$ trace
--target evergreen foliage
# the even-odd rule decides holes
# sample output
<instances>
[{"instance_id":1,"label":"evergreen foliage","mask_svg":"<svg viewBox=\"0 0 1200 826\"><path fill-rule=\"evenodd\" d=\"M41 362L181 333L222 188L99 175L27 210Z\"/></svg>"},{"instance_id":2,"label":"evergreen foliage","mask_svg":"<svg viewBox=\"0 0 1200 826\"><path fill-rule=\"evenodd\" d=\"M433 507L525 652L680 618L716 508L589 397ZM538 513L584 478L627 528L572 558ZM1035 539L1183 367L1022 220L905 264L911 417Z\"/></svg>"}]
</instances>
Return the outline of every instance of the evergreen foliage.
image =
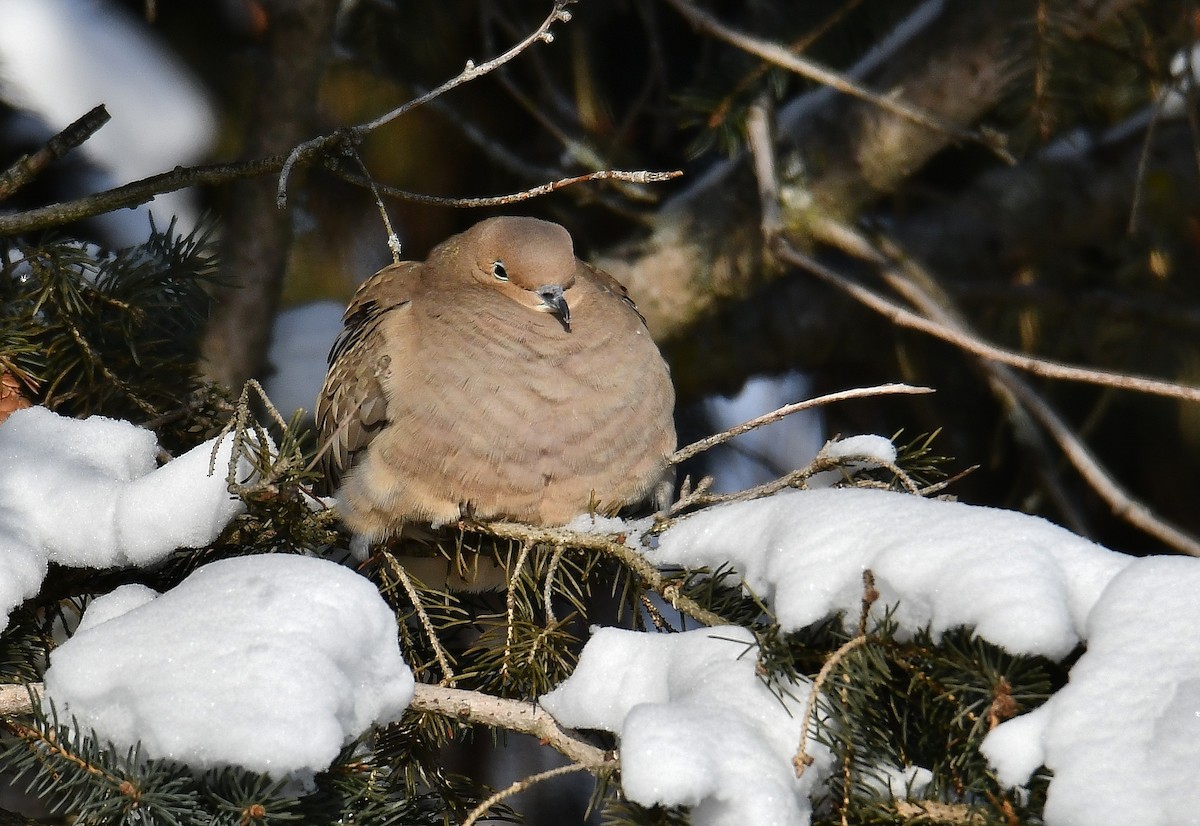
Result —
<instances>
[{"instance_id":1,"label":"evergreen foliage","mask_svg":"<svg viewBox=\"0 0 1200 826\"><path fill-rule=\"evenodd\" d=\"M0 372L15 376L33 401L70 416L107 415L153 428L167 452L176 454L226 428L258 470L258 482L229 479L248 507L210 547L180 551L153 570L86 572L53 569L40 594L14 612L0 638L0 684L40 681L55 642L71 632L88 600L129 581L167 590L206 561L269 551L348 557L348 539L312 494L314 444L299 421L255 420L249 394L239 400L202 380L195 366L216 270L208 231L178 236L173 224L134 248L106 252L65 238L0 239ZM980 741L996 724L1039 705L1065 681L1067 664L1009 654L961 629L934 637L898 638L892 623L833 619L791 634L782 630L763 601L747 592L729 569L666 572L664 584L708 613L752 631L759 645L759 673L777 693L796 677L823 678L814 731L836 756L838 768L814 819L817 824L1037 823L1046 796L1044 777L1021 796L1002 789L979 754ZM28 715L0 717L0 774L54 809L58 822L89 824L440 824L460 821L492 792L483 783L449 769L447 751L489 734L459 719L412 709L401 721L348 746L329 769L303 788L234 768L196 774L184 766L114 749L35 701ZM507 539L466 524L437 537L434 552L453 558L481 553L509 569L509 589L501 594L450 594L402 578L402 551L430 554L430 546L385 549L363 567L397 614L402 649L418 680L532 702L570 674L592 623L620 624L654 634L694 628L698 620L663 608L664 585L599 544ZM1044 144L1061 124L1101 112L1098 122L1114 122L1145 102L1149 79L1164 82L1176 20L1153 2L1102 37L1103 45L1057 36L1053 26L1019 42L1038 51L1037 76L996 114L1017 152ZM630 102L629 135L667 134L661 125L690 119L693 153L743 146L745 113L753 101L778 100L808 88L804 82L736 52L696 48L698 55L692 84L663 105ZM374 59L409 80L419 74L391 63L421 59L421 48L451 60L429 27L416 33L423 44L383 43L385 31L413 37L414 27L396 24L399 4L356 4L342 38L379 39ZM1053 268L1054 285L1097 282L1110 269L1148 291L1157 288L1142 247L1114 237L1111 246ZM788 43L822 28L836 4L800 4L781 19L784 3L757 3L729 11L740 23ZM599 775L592 804L605 824L671 826L689 822L684 808L641 807L621 797L618 776ZM941 480L948 463L933 446L937 432L901 444L897 465L919 486ZM1061 343L1066 358L1101 347L1107 335L1132 362L1140 357L1128 334L1100 314ZM923 800L907 800L887 788L888 770L921 765L933 773ZM848 3L849 13L865 16L866 46L911 7ZM845 483L904 488L891 471L844 469ZM522 141L532 132L527 115L507 101L489 103ZM966 167L986 162L971 155L928 173L967 179ZM450 6L432 11L430 25L458 30L462 15ZM1059 316L1043 307L1019 310L1022 322L1035 315L1049 327ZM1018 313L1000 309L992 327L1016 326ZM246 434L269 432L278 448L270 453ZM1174 256L1189 261L1195 252L1175 238ZM677 160L661 143L645 154ZM501 802L490 813L505 819L516 815ZM564 66L550 63L546 74L571 75ZM866 581L864 607L875 599ZM604 145L619 158L624 147Z\"/></svg>"},{"instance_id":2,"label":"evergreen foliage","mask_svg":"<svg viewBox=\"0 0 1200 826\"><path fill-rule=\"evenodd\" d=\"M212 301L206 288L217 278L210 229L196 229L184 236L176 235L174 222L162 231L152 226L148 241L135 247L108 251L68 239L46 239L36 244L0 238L0 366L21 380L33 400L63 414L78 417L103 415L153 426L167 450L183 450L208 438L229 411L216 388L203 384L196 369L199 337Z\"/></svg>"},{"instance_id":3,"label":"evergreen foliage","mask_svg":"<svg viewBox=\"0 0 1200 826\"><path fill-rule=\"evenodd\" d=\"M668 572L665 582L724 621L752 629L759 641L761 677L774 687L800 675L814 676L834 657L817 721L819 736L837 752L843 768L817 822L903 823L914 804L893 799L872 778L882 765L925 765L934 771L930 802L957 822L999 822L1036 813L1040 799L1018 800L1000 790L976 750L983 735L999 720L1038 704L1064 676L1052 663L1007 655L963 632L899 642L886 622L870 630L867 641L839 658L850 637L834 619L792 635L783 633L762 601L744 591L729 570ZM4 719L0 771L76 823L255 824L290 823L422 824L464 819L492 790L447 768L447 748L479 738L478 727L420 710L346 748L336 762L304 788L233 768L197 774L178 764L113 749L36 702L32 714ZM691 618L667 615L640 571L598 545L506 540L466 524L441 534L433 547L449 556L490 555L511 571L508 591L483 595L441 592L400 577L402 548L384 549L365 570L397 611L403 652L420 680L531 701L571 674L591 623L620 624L656 633L696 626ZM46 388L42 400L73 412L163 413L169 403L155 383L171 380L176 391L197 389L194 377L163 364L164 331L182 323L194 332L200 317L142 328L129 320L168 314L171 297L180 293L189 313L202 314L205 299L194 291L207 270L198 240L155 236L146 250L96 259L71 245L24 250L20 260L40 263L9 270L9 288L17 289L13 271L34 273L38 286L20 283L30 302L21 315L37 355L13 347L1 354ZM330 510L313 506L310 445L299 423L268 419L278 450L261 450L267 429L253 418L249 391L229 412L225 430L260 472L254 485L232 477L230 483L248 507L209 548L180 552L152 571L54 572L38 597L17 611L0 640L0 682L36 682L59 632L72 629L88 598L129 580L166 590L204 562L232 555L271 552L346 555L347 538L338 534ZM593 804L607 824L671 824L688 822L686 810L641 807L621 798L615 776L600 776ZM944 461L935 455L928 435L903 446L900 465L934 479ZM102 368L123 377L124 386L93 389L88 381ZM900 488L899 479L872 470L856 482ZM516 817L502 802L491 810L497 817ZM161 426L189 433L189 420ZM428 543L407 550L430 554Z\"/></svg>"}]
</instances>

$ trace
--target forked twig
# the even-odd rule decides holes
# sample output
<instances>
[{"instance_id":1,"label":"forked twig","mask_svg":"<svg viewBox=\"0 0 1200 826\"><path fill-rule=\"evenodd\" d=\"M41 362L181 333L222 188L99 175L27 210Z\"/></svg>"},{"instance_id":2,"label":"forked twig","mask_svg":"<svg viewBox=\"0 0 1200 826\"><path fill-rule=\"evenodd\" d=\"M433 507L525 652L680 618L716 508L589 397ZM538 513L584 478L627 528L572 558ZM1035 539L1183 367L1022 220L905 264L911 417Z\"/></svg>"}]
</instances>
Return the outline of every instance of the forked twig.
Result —
<instances>
[{"instance_id":1,"label":"forked twig","mask_svg":"<svg viewBox=\"0 0 1200 826\"><path fill-rule=\"evenodd\" d=\"M657 183L676 179L683 175L682 170L654 171L602 170L559 179L532 187L518 192L500 195L461 198L437 196L407 191L381 183L371 184L367 178L342 172L338 173L341 178L355 184L373 186L379 193L402 200L453 208L482 208L507 205L543 196L580 183L609 180L640 184Z\"/></svg>"},{"instance_id":2,"label":"forked twig","mask_svg":"<svg viewBox=\"0 0 1200 826\"><path fill-rule=\"evenodd\" d=\"M776 239L776 252L783 260L803 268L845 292L898 325L929 333L978 357L994 381L1051 436L1073 467L1117 517L1174 549L1193 556L1200 556L1200 540L1162 519L1132 495L1114 478L1057 412L1029 384L1009 368L1016 367L1045 377L1070 380L1200 402L1200 388L1108 371L1081 368L1015 353L983 341L960 319L936 300L937 285L911 261L906 270L897 267L893 257L876 247L854 229L828 221L833 232L827 237L842 249L882 268L888 281L925 315L907 309L825 266L795 248L782 236Z\"/></svg>"},{"instance_id":3,"label":"forked twig","mask_svg":"<svg viewBox=\"0 0 1200 826\"><path fill-rule=\"evenodd\" d=\"M856 635L841 646L826 660L812 684L805 708L797 751L792 761L795 773L798 779L814 760L807 750L809 732L815 719L818 699L821 691L833 670L844 660L847 655L870 640L866 626L871 606L879 598L872 569L864 569L863 574L864 587L859 624Z\"/></svg>"},{"instance_id":4,"label":"forked twig","mask_svg":"<svg viewBox=\"0 0 1200 826\"><path fill-rule=\"evenodd\" d=\"M537 42L552 42L553 38L550 28L556 22L568 22L572 17L566 7L575 0L555 0L552 11L534 31L504 53L481 64L468 61L459 74L435 88L370 121L309 140L295 147L284 162L280 172L277 190L277 204L281 209L286 206L288 181L295 166L335 143L343 141L356 146L367 134L431 100L459 86L472 81L493 71L511 60Z\"/></svg>"}]
</instances>

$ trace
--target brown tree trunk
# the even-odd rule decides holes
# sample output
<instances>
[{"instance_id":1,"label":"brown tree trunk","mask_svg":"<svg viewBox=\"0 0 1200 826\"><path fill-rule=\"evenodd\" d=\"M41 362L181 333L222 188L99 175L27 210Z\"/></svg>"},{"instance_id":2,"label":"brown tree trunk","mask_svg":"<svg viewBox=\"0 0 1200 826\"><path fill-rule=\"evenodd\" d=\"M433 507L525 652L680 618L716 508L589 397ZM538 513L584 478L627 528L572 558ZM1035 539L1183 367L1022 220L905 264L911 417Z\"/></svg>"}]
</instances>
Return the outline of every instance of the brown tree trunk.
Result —
<instances>
[{"instance_id":1,"label":"brown tree trunk","mask_svg":"<svg viewBox=\"0 0 1200 826\"><path fill-rule=\"evenodd\" d=\"M208 377L236 389L247 379L262 375L274 319L278 308L292 237L290 213L276 207L276 177L267 176L235 183L230 187L222 254L223 269L230 283L220 291L203 347ZM261 158L287 152L315 132L317 91L330 48L338 0L263 0L269 22L262 50L262 67L242 154L246 158Z\"/></svg>"}]
</instances>

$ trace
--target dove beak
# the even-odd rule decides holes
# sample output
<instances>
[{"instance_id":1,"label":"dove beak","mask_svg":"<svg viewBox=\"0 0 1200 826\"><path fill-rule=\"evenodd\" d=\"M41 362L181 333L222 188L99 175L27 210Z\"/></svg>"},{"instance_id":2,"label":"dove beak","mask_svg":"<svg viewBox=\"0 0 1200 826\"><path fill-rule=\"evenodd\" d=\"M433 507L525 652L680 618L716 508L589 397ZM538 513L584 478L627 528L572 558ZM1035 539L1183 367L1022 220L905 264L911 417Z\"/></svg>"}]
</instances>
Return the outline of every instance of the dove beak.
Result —
<instances>
[{"instance_id":1,"label":"dove beak","mask_svg":"<svg viewBox=\"0 0 1200 826\"><path fill-rule=\"evenodd\" d=\"M532 291L542 300L538 309L552 314L559 318L563 325L570 330L570 310L563 293L563 288L559 285L544 285Z\"/></svg>"}]
</instances>

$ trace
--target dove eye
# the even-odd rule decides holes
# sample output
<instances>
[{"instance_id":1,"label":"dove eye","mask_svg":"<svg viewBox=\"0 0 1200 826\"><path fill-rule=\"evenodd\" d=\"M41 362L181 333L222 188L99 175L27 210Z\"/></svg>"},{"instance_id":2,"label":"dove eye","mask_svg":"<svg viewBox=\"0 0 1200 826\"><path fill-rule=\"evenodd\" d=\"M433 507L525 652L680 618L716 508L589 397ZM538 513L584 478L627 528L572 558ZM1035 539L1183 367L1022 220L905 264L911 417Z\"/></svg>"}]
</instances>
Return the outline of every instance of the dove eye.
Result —
<instances>
[{"instance_id":1,"label":"dove eye","mask_svg":"<svg viewBox=\"0 0 1200 826\"><path fill-rule=\"evenodd\" d=\"M496 260L491 267L492 273L497 280L500 281L505 282L509 280L508 274L502 261Z\"/></svg>"}]
</instances>

